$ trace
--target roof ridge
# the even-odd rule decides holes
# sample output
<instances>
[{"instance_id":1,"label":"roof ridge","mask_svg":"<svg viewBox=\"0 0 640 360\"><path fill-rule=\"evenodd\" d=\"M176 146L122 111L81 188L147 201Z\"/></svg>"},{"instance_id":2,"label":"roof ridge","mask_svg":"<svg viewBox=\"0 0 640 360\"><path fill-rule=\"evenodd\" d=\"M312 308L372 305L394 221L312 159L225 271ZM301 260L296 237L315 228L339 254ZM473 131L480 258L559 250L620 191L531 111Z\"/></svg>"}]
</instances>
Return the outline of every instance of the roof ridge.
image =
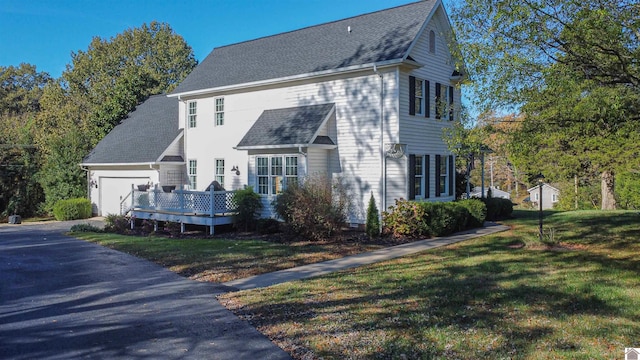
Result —
<instances>
[{"instance_id":1,"label":"roof ridge","mask_svg":"<svg viewBox=\"0 0 640 360\"><path fill-rule=\"evenodd\" d=\"M211 52L207 55L212 55L213 50L225 48L242 44L249 43L270 38L297 32L304 30L310 29L352 19L367 16L378 13L388 11L429 1L436 1L434 0L420 0L418 1L413 1L409 3L388 8L378 10L362 14L334 20L291 30L269 35L237 42L213 48Z\"/></svg>"}]
</instances>

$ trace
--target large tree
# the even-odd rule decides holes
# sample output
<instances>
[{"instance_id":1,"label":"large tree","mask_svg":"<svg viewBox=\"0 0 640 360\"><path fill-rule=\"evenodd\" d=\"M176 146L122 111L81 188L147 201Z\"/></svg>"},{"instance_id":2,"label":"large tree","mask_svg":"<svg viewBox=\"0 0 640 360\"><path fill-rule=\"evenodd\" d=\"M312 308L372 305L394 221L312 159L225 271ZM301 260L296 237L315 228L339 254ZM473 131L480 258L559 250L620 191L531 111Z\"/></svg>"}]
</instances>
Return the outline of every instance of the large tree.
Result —
<instances>
[{"instance_id":1,"label":"large tree","mask_svg":"<svg viewBox=\"0 0 640 360\"><path fill-rule=\"evenodd\" d=\"M10 215L15 213L28 216L36 213L38 203L43 200L42 191L36 179L36 174L39 168L39 155L36 150L33 141L34 119L39 109L39 101L42 95L44 86L51 80L47 73L37 71L35 66L28 64L22 64L17 67L0 67L0 215Z\"/></svg>"},{"instance_id":2,"label":"large tree","mask_svg":"<svg viewBox=\"0 0 640 360\"><path fill-rule=\"evenodd\" d=\"M543 171L548 178L557 179L581 173L599 173L602 180L602 208L615 208L613 179L616 171L625 171L630 167L638 167L637 130L640 126L638 114L640 96L640 4L635 0L610 1L592 0L465 0L454 12L454 18L471 77L475 79L475 90L480 105L487 107L512 107L522 110L525 116L522 128L512 143L522 167L532 172Z\"/></svg>"},{"instance_id":3,"label":"large tree","mask_svg":"<svg viewBox=\"0 0 640 360\"><path fill-rule=\"evenodd\" d=\"M44 162L40 177L46 195L47 209L60 199L79 196L86 194L86 180L78 164L99 141L131 111L148 96L171 91L197 64L192 50L180 35L175 34L168 24L153 22L139 28L129 29L110 39L94 38L86 51L82 51L72 54L72 60L60 79L46 87L41 104L43 108L38 117L40 132L36 138L44 156Z\"/></svg>"}]
</instances>

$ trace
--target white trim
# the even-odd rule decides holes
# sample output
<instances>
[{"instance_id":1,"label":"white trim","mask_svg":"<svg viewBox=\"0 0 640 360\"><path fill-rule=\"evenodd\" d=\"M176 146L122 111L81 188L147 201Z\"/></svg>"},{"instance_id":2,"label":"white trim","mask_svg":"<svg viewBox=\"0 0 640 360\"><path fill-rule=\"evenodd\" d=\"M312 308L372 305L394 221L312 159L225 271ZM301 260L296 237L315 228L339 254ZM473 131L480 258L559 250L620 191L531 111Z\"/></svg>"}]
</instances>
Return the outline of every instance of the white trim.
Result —
<instances>
[{"instance_id":1,"label":"white trim","mask_svg":"<svg viewBox=\"0 0 640 360\"><path fill-rule=\"evenodd\" d=\"M223 86L190 91L179 93L168 94L167 97L186 97L202 95L210 95L219 92L226 92L236 90L269 85L280 84L300 80L308 80L328 76L356 72L369 69L374 66L374 62L361 65L357 65L341 68L338 71L334 69L282 77L245 83L235 84ZM407 59L395 59L383 62L375 63L377 67L389 67L401 64ZM406 61L410 66L417 63L414 61Z\"/></svg>"},{"instance_id":2,"label":"white trim","mask_svg":"<svg viewBox=\"0 0 640 360\"><path fill-rule=\"evenodd\" d=\"M311 138L309 145L313 144L317 137L321 131L326 125L327 122L332 115L336 113L336 108L335 104L334 104L321 123L316 130L316 131Z\"/></svg>"}]
</instances>

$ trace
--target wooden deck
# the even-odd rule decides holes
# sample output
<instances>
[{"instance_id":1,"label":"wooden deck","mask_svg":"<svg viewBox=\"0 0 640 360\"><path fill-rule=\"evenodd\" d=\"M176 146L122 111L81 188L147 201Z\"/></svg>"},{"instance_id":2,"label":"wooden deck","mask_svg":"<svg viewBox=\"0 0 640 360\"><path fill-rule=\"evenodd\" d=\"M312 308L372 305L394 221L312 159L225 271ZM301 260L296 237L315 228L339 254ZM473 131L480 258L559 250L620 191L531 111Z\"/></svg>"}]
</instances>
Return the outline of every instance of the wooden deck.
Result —
<instances>
[{"instance_id":1,"label":"wooden deck","mask_svg":"<svg viewBox=\"0 0 640 360\"><path fill-rule=\"evenodd\" d=\"M121 202L121 214L129 213L133 218L159 221L180 223L183 232L185 224L204 225L209 227L211 236L215 233L215 225L232 224L236 208L233 191L207 191L201 192L195 191L177 190L170 192L165 192L156 188L146 191L141 191L133 188L130 194Z\"/></svg>"}]
</instances>

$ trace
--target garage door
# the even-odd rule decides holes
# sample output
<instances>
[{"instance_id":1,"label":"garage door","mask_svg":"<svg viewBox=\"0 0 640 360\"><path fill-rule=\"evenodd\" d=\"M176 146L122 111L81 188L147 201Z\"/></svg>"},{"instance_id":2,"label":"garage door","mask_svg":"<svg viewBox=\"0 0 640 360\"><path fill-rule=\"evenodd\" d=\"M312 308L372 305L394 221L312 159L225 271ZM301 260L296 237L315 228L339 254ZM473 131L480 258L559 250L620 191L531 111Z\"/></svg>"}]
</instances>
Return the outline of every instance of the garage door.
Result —
<instances>
[{"instance_id":1,"label":"garage door","mask_svg":"<svg viewBox=\"0 0 640 360\"><path fill-rule=\"evenodd\" d=\"M99 211L100 215L105 216L109 214L120 214L120 205L121 199L124 199L131 191L131 185L145 184L149 182L150 178L146 177L134 178L129 178L100 177L99 186L100 191L99 194L100 197L99 202Z\"/></svg>"}]
</instances>

